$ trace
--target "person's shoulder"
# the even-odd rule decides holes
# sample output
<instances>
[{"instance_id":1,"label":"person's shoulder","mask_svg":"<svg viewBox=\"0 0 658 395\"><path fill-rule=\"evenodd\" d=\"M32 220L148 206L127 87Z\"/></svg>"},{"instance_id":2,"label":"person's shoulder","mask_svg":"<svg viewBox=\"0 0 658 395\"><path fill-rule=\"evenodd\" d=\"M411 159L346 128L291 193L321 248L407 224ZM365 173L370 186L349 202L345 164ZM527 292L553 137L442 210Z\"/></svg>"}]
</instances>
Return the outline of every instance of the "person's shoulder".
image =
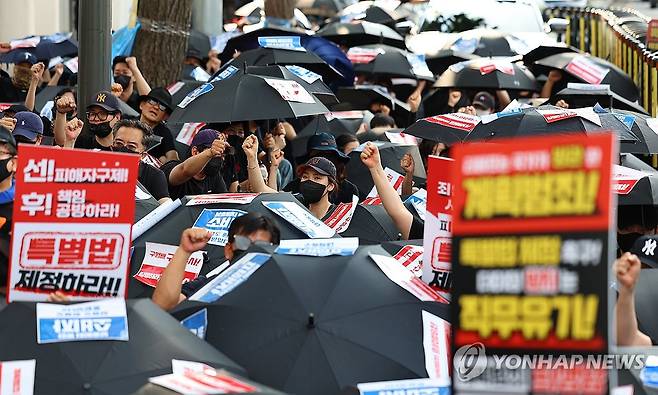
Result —
<instances>
[{"instance_id":1,"label":"person's shoulder","mask_svg":"<svg viewBox=\"0 0 658 395\"><path fill-rule=\"evenodd\" d=\"M166 174L172 171L174 167L181 163L182 163L182 161L173 159L175 160L166 161L160 168L160 170Z\"/></svg>"}]
</instances>

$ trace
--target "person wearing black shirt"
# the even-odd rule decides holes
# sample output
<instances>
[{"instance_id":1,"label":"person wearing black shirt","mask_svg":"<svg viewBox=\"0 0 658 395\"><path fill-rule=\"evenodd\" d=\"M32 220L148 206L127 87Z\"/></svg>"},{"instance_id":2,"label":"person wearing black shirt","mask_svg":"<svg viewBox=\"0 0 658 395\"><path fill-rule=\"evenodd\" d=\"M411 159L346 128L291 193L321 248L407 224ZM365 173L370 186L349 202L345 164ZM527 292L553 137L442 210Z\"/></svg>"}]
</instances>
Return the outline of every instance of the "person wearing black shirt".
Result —
<instances>
[{"instance_id":1,"label":"person wearing black shirt","mask_svg":"<svg viewBox=\"0 0 658 395\"><path fill-rule=\"evenodd\" d=\"M13 71L13 75L10 79L6 76L0 75L0 102L6 102L13 103L24 102L27 95L28 89L32 80L32 74L31 67L37 63L37 58L28 52L24 52L17 55L21 60L15 63Z\"/></svg>"},{"instance_id":2,"label":"person wearing black shirt","mask_svg":"<svg viewBox=\"0 0 658 395\"><path fill-rule=\"evenodd\" d=\"M135 57L118 56L113 59L112 66L112 70L115 83L121 86L121 92L119 99L126 103L137 112L139 112L140 95L146 95L152 90L137 65L137 61Z\"/></svg>"},{"instance_id":3,"label":"person wearing black shirt","mask_svg":"<svg viewBox=\"0 0 658 395\"><path fill-rule=\"evenodd\" d=\"M154 134L162 138L160 144L149 151L151 155L158 158L163 164L170 160L177 160L179 159L171 132L164 122L173 111L172 98L170 93L164 88L160 87L156 87L151 90L148 95L139 96L140 121L150 126L153 130Z\"/></svg>"},{"instance_id":4,"label":"person wearing black shirt","mask_svg":"<svg viewBox=\"0 0 658 395\"><path fill-rule=\"evenodd\" d=\"M191 157L183 161L176 160L170 161L161 166L169 185L169 192L172 199L177 199L189 195L194 195L210 193L224 193L228 191L221 173L224 153L227 146L226 136L213 129L203 129L196 134L191 143Z\"/></svg>"}]
</instances>

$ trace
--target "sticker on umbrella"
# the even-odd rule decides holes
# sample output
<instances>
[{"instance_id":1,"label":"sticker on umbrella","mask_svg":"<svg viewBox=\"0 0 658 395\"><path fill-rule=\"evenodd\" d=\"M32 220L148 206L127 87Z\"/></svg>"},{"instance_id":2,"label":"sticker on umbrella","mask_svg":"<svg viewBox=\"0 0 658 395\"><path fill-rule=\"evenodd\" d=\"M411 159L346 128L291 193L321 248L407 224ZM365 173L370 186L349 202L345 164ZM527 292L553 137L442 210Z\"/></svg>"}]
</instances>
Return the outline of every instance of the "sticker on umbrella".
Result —
<instances>
[{"instance_id":1,"label":"sticker on umbrella","mask_svg":"<svg viewBox=\"0 0 658 395\"><path fill-rule=\"evenodd\" d=\"M625 195L629 194L638 182L643 178L650 174L624 166L614 165L613 166L612 191L621 195Z\"/></svg>"},{"instance_id":2,"label":"sticker on umbrella","mask_svg":"<svg viewBox=\"0 0 658 395\"><path fill-rule=\"evenodd\" d=\"M209 243L214 245L225 246L228 240L228 230L234 219L247 213L245 211L234 209L204 209L193 225L193 227L203 228L211 232L212 236Z\"/></svg>"},{"instance_id":3,"label":"sticker on umbrella","mask_svg":"<svg viewBox=\"0 0 658 395\"><path fill-rule=\"evenodd\" d=\"M591 84L600 84L606 77L610 70L609 68L599 66L589 58L586 56L580 56L573 58L565 68L569 73Z\"/></svg>"},{"instance_id":4,"label":"sticker on umbrella","mask_svg":"<svg viewBox=\"0 0 658 395\"><path fill-rule=\"evenodd\" d=\"M353 47L348 50L347 55L348 59L354 64L365 64L369 63L375 59L378 55L386 53L385 51L379 48L369 48Z\"/></svg>"},{"instance_id":5,"label":"sticker on umbrella","mask_svg":"<svg viewBox=\"0 0 658 395\"><path fill-rule=\"evenodd\" d=\"M227 269L218 275L188 299L194 301L198 301L208 303L212 303L233 290L249 278L253 273L270 259L271 255L262 253L248 253L241 258Z\"/></svg>"},{"instance_id":6,"label":"sticker on umbrella","mask_svg":"<svg viewBox=\"0 0 658 395\"><path fill-rule=\"evenodd\" d=\"M216 370L210 366L202 363L173 359L172 362L172 374L165 375L149 378L149 382L176 392L176 393L192 395L201 394L249 393L256 393L260 392L258 388L243 381L237 377L224 370Z\"/></svg>"},{"instance_id":7,"label":"sticker on umbrella","mask_svg":"<svg viewBox=\"0 0 658 395\"><path fill-rule=\"evenodd\" d=\"M318 80L322 80L322 76L311 71L303 67L295 65L286 65L286 69L309 84L311 84Z\"/></svg>"},{"instance_id":8,"label":"sticker on umbrella","mask_svg":"<svg viewBox=\"0 0 658 395\"><path fill-rule=\"evenodd\" d=\"M259 46L264 48L279 49L291 50L303 52L306 52L306 50L301 44L301 40L299 36L270 36L268 37L258 37L258 42Z\"/></svg>"},{"instance_id":9,"label":"sticker on umbrella","mask_svg":"<svg viewBox=\"0 0 658 395\"><path fill-rule=\"evenodd\" d=\"M276 214L281 217L311 238L329 238L335 236L335 231L327 226L320 220L315 217L309 212L294 202L276 202L270 201L268 202L261 202L264 206Z\"/></svg>"},{"instance_id":10,"label":"sticker on umbrella","mask_svg":"<svg viewBox=\"0 0 658 395\"><path fill-rule=\"evenodd\" d=\"M204 83L188 94L178 105L179 108L185 108L192 102L199 97L213 90L214 86L210 83Z\"/></svg>"},{"instance_id":11,"label":"sticker on umbrella","mask_svg":"<svg viewBox=\"0 0 658 395\"><path fill-rule=\"evenodd\" d=\"M390 280L413 295L421 301L425 301L440 302L448 304L449 302L429 286L416 277L413 273L403 266L396 260L389 256L373 254L368 254L375 263Z\"/></svg>"},{"instance_id":12,"label":"sticker on umbrella","mask_svg":"<svg viewBox=\"0 0 658 395\"><path fill-rule=\"evenodd\" d=\"M311 104L315 103L313 96L303 87L295 81L282 80L276 79L264 78L265 81L274 89L278 92L282 99L292 102L306 103Z\"/></svg>"},{"instance_id":13,"label":"sticker on umbrella","mask_svg":"<svg viewBox=\"0 0 658 395\"><path fill-rule=\"evenodd\" d=\"M126 305L124 299L112 298L97 301L66 305L43 303L37 303L36 315L37 327L37 344L79 341L104 340L129 341Z\"/></svg>"},{"instance_id":14,"label":"sticker on umbrella","mask_svg":"<svg viewBox=\"0 0 658 395\"><path fill-rule=\"evenodd\" d=\"M0 395L32 395L34 392L34 386L36 363L36 359L28 360L6 361L0 362Z\"/></svg>"},{"instance_id":15,"label":"sticker on umbrella","mask_svg":"<svg viewBox=\"0 0 658 395\"><path fill-rule=\"evenodd\" d=\"M552 109L548 110L538 109L536 111L543 116L547 123L552 123L567 119L576 117L580 117L589 121L601 127L601 121L599 116L595 113L591 107L590 108L568 109Z\"/></svg>"},{"instance_id":16,"label":"sticker on umbrella","mask_svg":"<svg viewBox=\"0 0 658 395\"><path fill-rule=\"evenodd\" d=\"M481 120L478 116L468 114L464 113L453 113L451 114L438 115L432 117L424 118L424 121L437 124L459 130L470 132L474 129Z\"/></svg>"},{"instance_id":17,"label":"sticker on umbrella","mask_svg":"<svg viewBox=\"0 0 658 395\"><path fill-rule=\"evenodd\" d=\"M511 63L503 62L491 62L487 63L481 64L479 68L481 75L486 75L491 73L497 70L505 74L510 75L514 75L515 73L514 67Z\"/></svg>"},{"instance_id":18,"label":"sticker on umbrella","mask_svg":"<svg viewBox=\"0 0 658 395\"><path fill-rule=\"evenodd\" d=\"M349 237L345 238L321 239L309 239L281 240L279 245L276 249L274 253L284 255L295 255L321 257L325 257L333 255L346 256L350 256L354 254L359 245L359 241L357 237Z\"/></svg>"},{"instance_id":19,"label":"sticker on umbrella","mask_svg":"<svg viewBox=\"0 0 658 395\"><path fill-rule=\"evenodd\" d=\"M207 315L207 308L204 308L182 320L180 324L189 330L198 337L205 340L205 337L208 324Z\"/></svg>"},{"instance_id":20,"label":"sticker on umbrella","mask_svg":"<svg viewBox=\"0 0 658 395\"><path fill-rule=\"evenodd\" d=\"M401 145L418 145L418 141L417 138L411 135L401 132L398 133L386 131L385 135L390 142Z\"/></svg>"},{"instance_id":21,"label":"sticker on umbrella","mask_svg":"<svg viewBox=\"0 0 658 395\"><path fill-rule=\"evenodd\" d=\"M213 194L197 195L193 197L187 202L186 206L217 204L250 204L260 193L224 193L222 194Z\"/></svg>"},{"instance_id":22,"label":"sticker on umbrella","mask_svg":"<svg viewBox=\"0 0 658 395\"><path fill-rule=\"evenodd\" d=\"M450 48L452 51L469 54L473 54L479 45L479 38L477 37L468 38L464 37L459 37L451 46Z\"/></svg>"},{"instance_id":23,"label":"sticker on umbrella","mask_svg":"<svg viewBox=\"0 0 658 395\"><path fill-rule=\"evenodd\" d=\"M145 242L145 254L139 270L133 277L138 281L143 283L151 287L156 287L164 271L173 257L178 247L170 245L150 242ZM204 262L203 257L204 251L196 251L190 255L185 268L183 283L196 279L199 274Z\"/></svg>"},{"instance_id":24,"label":"sticker on umbrella","mask_svg":"<svg viewBox=\"0 0 658 395\"><path fill-rule=\"evenodd\" d=\"M238 68L232 65L229 65L228 67L212 79L210 82L215 82L223 80L230 78L236 74L239 70Z\"/></svg>"},{"instance_id":25,"label":"sticker on umbrella","mask_svg":"<svg viewBox=\"0 0 658 395\"><path fill-rule=\"evenodd\" d=\"M438 395L450 395L450 381L423 378L421 379L413 379L365 383L356 384L360 395L380 395L384 394L407 395L417 394Z\"/></svg>"},{"instance_id":26,"label":"sticker on umbrella","mask_svg":"<svg viewBox=\"0 0 658 395\"><path fill-rule=\"evenodd\" d=\"M631 130L635 122L635 116L628 114L616 113L612 113L613 117L614 116L628 128L628 130Z\"/></svg>"}]
</instances>

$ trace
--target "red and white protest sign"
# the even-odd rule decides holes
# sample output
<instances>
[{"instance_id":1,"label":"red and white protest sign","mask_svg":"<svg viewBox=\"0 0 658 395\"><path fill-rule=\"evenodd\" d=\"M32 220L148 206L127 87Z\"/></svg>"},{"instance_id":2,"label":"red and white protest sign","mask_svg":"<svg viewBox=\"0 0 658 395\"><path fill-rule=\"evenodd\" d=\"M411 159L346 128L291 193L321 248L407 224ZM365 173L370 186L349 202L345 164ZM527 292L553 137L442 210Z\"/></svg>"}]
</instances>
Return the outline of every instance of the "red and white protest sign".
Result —
<instances>
[{"instance_id":1,"label":"red and white protest sign","mask_svg":"<svg viewBox=\"0 0 658 395\"><path fill-rule=\"evenodd\" d=\"M0 103L0 111L4 111L13 105L15 104L13 103Z\"/></svg>"},{"instance_id":2,"label":"red and white protest sign","mask_svg":"<svg viewBox=\"0 0 658 395\"><path fill-rule=\"evenodd\" d=\"M370 205L382 205L381 198L377 196L378 197L369 197L363 200L363 201L361 204L365 206Z\"/></svg>"},{"instance_id":3,"label":"red and white protest sign","mask_svg":"<svg viewBox=\"0 0 658 395\"><path fill-rule=\"evenodd\" d=\"M140 269L133 277L138 281L155 288L164 271L172 259L178 246L149 242L145 242L145 254ZM192 253L187 262L185 269L183 283L191 281L197 278L203 265L203 257L204 251L197 251Z\"/></svg>"},{"instance_id":4,"label":"red and white protest sign","mask_svg":"<svg viewBox=\"0 0 658 395\"><path fill-rule=\"evenodd\" d=\"M350 203L342 203L338 204L330 216L322 221L328 226L337 232L335 233L341 233L345 231L349 226L354 213L358 204L358 197L353 195L353 201Z\"/></svg>"},{"instance_id":5,"label":"red and white protest sign","mask_svg":"<svg viewBox=\"0 0 658 395\"><path fill-rule=\"evenodd\" d=\"M173 373L171 374L149 378L149 382L164 387L182 394L215 394L238 393L253 393L260 392L258 388L223 370L217 370L205 364L185 361L172 360Z\"/></svg>"},{"instance_id":6,"label":"red and white protest sign","mask_svg":"<svg viewBox=\"0 0 658 395\"><path fill-rule=\"evenodd\" d=\"M385 51L381 49L373 48L369 48L353 47L348 50L347 55L348 59L354 64L365 64L369 63L375 59L379 54L385 53Z\"/></svg>"},{"instance_id":7,"label":"red and white protest sign","mask_svg":"<svg viewBox=\"0 0 658 395\"><path fill-rule=\"evenodd\" d=\"M32 395L34 392L34 384L36 364L36 360L32 360L10 361L0 362L0 395Z\"/></svg>"},{"instance_id":8,"label":"red and white protest sign","mask_svg":"<svg viewBox=\"0 0 658 395\"><path fill-rule=\"evenodd\" d=\"M629 193L641 179L649 175L648 173L626 167L625 166L613 165L612 191L623 196Z\"/></svg>"},{"instance_id":9,"label":"red and white protest sign","mask_svg":"<svg viewBox=\"0 0 658 395\"><path fill-rule=\"evenodd\" d=\"M186 204L186 206L218 204L250 204L260 193L225 193L223 194L211 194L197 195L191 198Z\"/></svg>"},{"instance_id":10,"label":"red and white protest sign","mask_svg":"<svg viewBox=\"0 0 658 395\"><path fill-rule=\"evenodd\" d=\"M386 136L390 142L402 145L418 145L418 139L414 136L402 132L398 133L390 132L385 132Z\"/></svg>"},{"instance_id":11,"label":"red and white protest sign","mask_svg":"<svg viewBox=\"0 0 658 395\"><path fill-rule=\"evenodd\" d=\"M455 129L462 130L467 132L471 132L477 125L481 120L478 116L468 114L464 113L454 113L450 114L446 114L425 118L424 121L437 124Z\"/></svg>"},{"instance_id":12,"label":"red and white protest sign","mask_svg":"<svg viewBox=\"0 0 658 395\"><path fill-rule=\"evenodd\" d=\"M162 165L162 163L159 159L154 157L148 153L143 153L145 154L141 156L141 161L147 164L159 169Z\"/></svg>"},{"instance_id":13,"label":"red and white protest sign","mask_svg":"<svg viewBox=\"0 0 658 395\"><path fill-rule=\"evenodd\" d=\"M591 84L601 84L611 69L597 65L588 56L582 55L573 58L565 68L566 71L582 80Z\"/></svg>"},{"instance_id":14,"label":"red and white protest sign","mask_svg":"<svg viewBox=\"0 0 658 395\"><path fill-rule=\"evenodd\" d=\"M278 92L282 99L286 101L312 104L316 102L313 97L305 88L295 81L275 79L268 78L264 78L268 85L269 85Z\"/></svg>"},{"instance_id":15,"label":"red and white protest sign","mask_svg":"<svg viewBox=\"0 0 658 395\"><path fill-rule=\"evenodd\" d=\"M428 160L427 196L424 234L423 280L435 289L447 293L451 288L451 250L452 228L452 186L450 178L454 163L452 159L442 157L430 156Z\"/></svg>"},{"instance_id":16,"label":"red and white protest sign","mask_svg":"<svg viewBox=\"0 0 658 395\"><path fill-rule=\"evenodd\" d=\"M356 110L352 110L354 111L349 111L333 112L325 113L324 115L327 121L330 121L334 119L362 119L364 115L362 111Z\"/></svg>"},{"instance_id":17,"label":"red and white protest sign","mask_svg":"<svg viewBox=\"0 0 658 395\"><path fill-rule=\"evenodd\" d=\"M166 88L171 95L173 95L177 93L181 89L185 86L185 82L181 81L177 81L167 86Z\"/></svg>"},{"instance_id":18,"label":"red and white protest sign","mask_svg":"<svg viewBox=\"0 0 658 395\"><path fill-rule=\"evenodd\" d=\"M176 141L189 146L191 145L193 139L196 135L202 128L206 126L206 123L187 123L183 124L177 137L176 136Z\"/></svg>"},{"instance_id":19,"label":"red and white protest sign","mask_svg":"<svg viewBox=\"0 0 658 395\"><path fill-rule=\"evenodd\" d=\"M514 75L515 73L514 67L511 63L499 62L490 62L492 63L487 63L480 65L479 69L482 76L483 75L489 74L497 70L505 74Z\"/></svg>"},{"instance_id":20,"label":"red and white protest sign","mask_svg":"<svg viewBox=\"0 0 658 395\"><path fill-rule=\"evenodd\" d=\"M21 145L16 180L8 301L43 301L52 292L59 290L76 300L84 300L102 297L126 296L132 226L134 219L135 194L139 157L135 155L82 150L64 150L52 147Z\"/></svg>"},{"instance_id":21,"label":"red and white protest sign","mask_svg":"<svg viewBox=\"0 0 658 395\"><path fill-rule=\"evenodd\" d=\"M422 277L422 263L424 250L422 246L408 245L398 251L393 257L395 259L418 277Z\"/></svg>"},{"instance_id":22,"label":"red and white protest sign","mask_svg":"<svg viewBox=\"0 0 658 395\"><path fill-rule=\"evenodd\" d=\"M402 194L402 185L404 181L404 175L401 174L387 167L384 170L387 177L389 184L391 184L398 194ZM370 192L367 196L368 198L373 197L378 197L376 186L373 186Z\"/></svg>"},{"instance_id":23,"label":"red and white protest sign","mask_svg":"<svg viewBox=\"0 0 658 395\"><path fill-rule=\"evenodd\" d=\"M449 380L450 374L450 323L433 314L423 310L422 312L423 330L423 344L425 359L426 370L429 378L438 379Z\"/></svg>"},{"instance_id":24,"label":"red and white protest sign","mask_svg":"<svg viewBox=\"0 0 658 395\"><path fill-rule=\"evenodd\" d=\"M595 113L591 107L590 108L568 109L553 109L547 110L539 109L535 110L540 113L548 124L571 118L580 117L589 121L601 127L601 121L599 115Z\"/></svg>"}]
</instances>

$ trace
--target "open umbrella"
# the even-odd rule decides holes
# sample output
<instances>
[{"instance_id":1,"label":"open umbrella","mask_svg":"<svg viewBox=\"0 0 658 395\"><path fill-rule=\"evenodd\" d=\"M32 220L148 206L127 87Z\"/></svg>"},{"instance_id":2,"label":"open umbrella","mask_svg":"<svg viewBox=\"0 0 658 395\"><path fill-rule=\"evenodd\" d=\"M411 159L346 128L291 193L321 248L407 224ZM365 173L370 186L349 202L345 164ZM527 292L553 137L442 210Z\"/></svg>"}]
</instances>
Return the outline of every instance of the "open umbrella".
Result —
<instances>
[{"instance_id":1,"label":"open umbrella","mask_svg":"<svg viewBox=\"0 0 658 395\"><path fill-rule=\"evenodd\" d=\"M171 359L181 359L201 362L216 368L223 368L238 374L246 374L242 368L192 333L149 300L130 300L126 302L129 336L129 341L83 341L60 343L37 344L36 315L36 303L16 302L10 304L0 312L0 360L14 360L37 359L35 379L35 394L130 394L146 383L150 377L171 373Z\"/></svg>"},{"instance_id":2,"label":"open umbrella","mask_svg":"<svg viewBox=\"0 0 658 395\"><path fill-rule=\"evenodd\" d=\"M318 35L336 43L342 46L350 47L364 45L381 43L404 49L405 48L404 38L398 33L389 27L385 25L363 21L353 21L348 23L333 23L325 26L317 32Z\"/></svg>"},{"instance_id":3,"label":"open umbrella","mask_svg":"<svg viewBox=\"0 0 658 395\"><path fill-rule=\"evenodd\" d=\"M420 154L416 145L403 145L387 142L375 142L379 149L382 167L387 167L395 171L400 174L405 174L400 165L400 161L407 152L413 157L415 163L414 178L415 182L423 182L426 178L426 174ZM351 159L347 164L347 168L348 180L355 184L358 188L361 195L360 198L364 199L372 189L374 185L370 172L366 166L361 162L360 158L361 150L354 150L349 155Z\"/></svg>"},{"instance_id":4,"label":"open umbrella","mask_svg":"<svg viewBox=\"0 0 658 395\"><path fill-rule=\"evenodd\" d=\"M58 92L65 88L62 86L45 86L36 94L35 99L35 111L41 111L48 101L52 101Z\"/></svg>"},{"instance_id":5,"label":"open umbrella","mask_svg":"<svg viewBox=\"0 0 658 395\"><path fill-rule=\"evenodd\" d=\"M371 104L376 103L385 104L394 111L399 108L409 112L409 106L405 103L397 99L388 92L385 87L376 85L356 85L352 87L341 87L336 91L336 96L340 103L330 107L335 111L360 110L369 110Z\"/></svg>"},{"instance_id":6,"label":"open umbrella","mask_svg":"<svg viewBox=\"0 0 658 395\"><path fill-rule=\"evenodd\" d=\"M163 219L155 226L151 228L133 242L135 249L132 256L130 274L133 275L139 271L145 252L145 242L152 242L177 246L180 241L180 236L185 229L193 226L196 220L200 216L204 209L232 209L247 212L258 212L270 217L280 230L281 239L296 239L307 238L307 235L285 220L273 213L262 204L263 201L293 202L301 206L297 199L288 193L277 193L275 194L259 194L250 204L212 204L185 206L189 198L185 198L183 204ZM203 274L207 273L225 261L223 246L208 244L204 250L207 252L207 259L201 272ZM151 297L153 288L131 278L129 288L129 297L133 298L140 297Z\"/></svg>"},{"instance_id":7,"label":"open umbrella","mask_svg":"<svg viewBox=\"0 0 658 395\"><path fill-rule=\"evenodd\" d=\"M571 108L590 107L598 104L605 108L612 109L618 109L637 112L645 115L649 115L643 107L639 104L626 99L614 92L608 86L595 87L590 85L569 83L567 87L555 94L554 99L556 101L562 99L566 101Z\"/></svg>"},{"instance_id":8,"label":"open umbrella","mask_svg":"<svg viewBox=\"0 0 658 395\"><path fill-rule=\"evenodd\" d=\"M19 55L24 52L32 53L39 60L48 60L59 56L64 57L77 55L78 51L78 43L71 37L71 33L57 33L47 36L40 36L39 41L35 47L22 48L18 48L0 55L0 63L14 63L20 60ZM37 37L35 36L29 36L20 40L23 40Z\"/></svg>"},{"instance_id":9,"label":"open umbrella","mask_svg":"<svg viewBox=\"0 0 658 395\"><path fill-rule=\"evenodd\" d=\"M456 143L462 142L465 139L469 132L479 125L480 121L478 117L467 114L459 113L445 114L420 119L405 129L404 133L450 146Z\"/></svg>"},{"instance_id":10,"label":"open umbrella","mask_svg":"<svg viewBox=\"0 0 658 395\"><path fill-rule=\"evenodd\" d=\"M225 122L287 118L296 118L301 116L325 113L329 111L320 101L297 82L247 73L239 73L237 66L231 69L227 69L219 81L205 83L188 95L185 100L177 105L169 121L173 123L196 122Z\"/></svg>"},{"instance_id":11,"label":"open umbrella","mask_svg":"<svg viewBox=\"0 0 658 395\"><path fill-rule=\"evenodd\" d=\"M318 115L307 125L302 129L290 143L293 156L297 158L307 155L307 141L312 135L324 132L327 132L336 137L346 134L355 135L363 120L363 116L361 112L357 111L352 112L338 113L332 113L329 115Z\"/></svg>"},{"instance_id":12,"label":"open umbrella","mask_svg":"<svg viewBox=\"0 0 658 395\"><path fill-rule=\"evenodd\" d=\"M585 82L591 84L609 84L612 91L631 101L636 101L639 97L639 90L631 78L622 70L613 64L605 60L589 55L570 52L566 52L546 57L535 62L540 71L542 66L546 72L551 69L555 69L564 71L572 82Z\"/></svg>"},{"instance_id":13,"label":"open umbrella","mask_svg":"<svg viewBox=\"0 0 658 395\"><path fill-rule=\"evenodd\" d=\"M614 165L613 182L619 187L615 189L619 206L637 205L654 206L658 205L658 173L654 168L653 171L638 170L623 166Z\"/></svg>"},{"instance_id":14,"label":"open umbrella","mask_svg":"<svg viewBox=\"0 0 658 395\"><path fill-rule=\"evenodd\" d=\"M341 237L358 237L361 244L379 244L386 241L398 240L400 236L395 224L387 213L383 205L363 205L359 204L355 209L352 218L348 227L345 231L341 233Z\"/></svg>"},{"instance_id":15,"label":"open umbrella","mask_svg":"<svg viewBox=\"0 0 658 395\"><path fill-rule=\"evenodd\" d=\"M509 90L516 90L537 91L537 85L535 79L531 72L523 65L516 63L511 63L509 58L481 58L462 62L450 66L440 77L437 81L434 86L440 88L480 89Z\"/></svg>"},{"instance_id":16,"label":"open umbrella","mask_svg":"<svg viewBox=\"0 0 658 395\"><path fill-rule=\"evenodd\" d=\"M232 59L236 51L242 52L247 50L254 49L259 47L258 41L259 37L280 36L304 36L308 35L305 31L297 29L289 29L277 27L265 27L260 29L254 30L229 39L219 57L222 63L225 64Z\"/></svg>"},{"instance_id":17,"label":"open umbrella","mask_svg":"<svg viewBox=\"0 0 658 395\"><path fill-rule=\"evenodd\" d=\"M372 253L387 255L379 246L359 247L354 256L308 257L304 256L274 255L240 285L214 302L207 304L187 300L177 307L173 313L176 317L184 317L202 308L208 308L207 341L222 350L248 370L251 378L280 390L301 395L334 395L346 386L361 382L423 377L427 376L422 341L422 310L448 320L448 306L441 303L421 301L388 279L367 254ZM254 247L250 251L271 253L272 249Z\"/></svg>"},{"instance_id":18,"label":"open umbrella","mask_svg":"<svg viewBox=\"0 0 658 395\"><path fill-rule=\"evenodd\" d=\"M519 48L521 43L521 39L511 34L506 33L491 29L484 29L480 28L466 31L456 34L441 48L445 51L451 51L455 54L474 55L481 57L508 57L521 54Z\"/></svg>"},{"instance_id":19,"label":"open umbrella","mask_svg":"<svg viewBox=\"0 0 658 395\"><path fill-rule=\"evenodd\" d=\"M434 81L434 77L424 61L416 55L407 51L394 47L382 44L376 44L349 48L347 55L354 65L355 73L380 77L420 79L430 81Z\"/></svg>"},{"instance_id":20,"label":"open umbrella","mask_svg":"<svg viewBox=\"0 0 658 395\"><path fill-rule=\"evenodd\" d=\"M426 63L428 67L435 75L439 75L446 71L451 65L464 61L477 59L480 56L473 54L461 53L448 49L441 49L429 56L426 56Z\"/></svg>"},{"instance_id":21,"label":"open umbrella","mask_svg":"<svg viewBox=\"0 0 658 395\"><path fill-rule=\"evenodd\" d=\"M621 141L620 146L620 151L626 153L649 154L658 153L658 123L656 119L643 114L631 111L619 110L611 110L611 113L623 120L628 124L632 124L631 130L638 140L636 141Z\"/></svg>"},{"instance_id":22,"label":"open umbrella","mask_svg":"<svg viewBox=\"0 0 658 395\"><path fill-rule=\"evenodd\" d=\"M139 190L139 194L136 193L135 212L135 223L143 218L158 207L159 207L158 201L150 195L146 189L138 181L137 186Z\"/></svg>"},{"instance_id":23,"label":"open umbrella","mask_svg":"<svg viewBox=\"0 0 658 395\"><path fill-rule=\"evenodd\" d=\"M367 0L355 3L344 8L338 15L336 19L340 20L342 22L349 22L353 20L360 20L392 26L404 17L395 11L395 9L400 3L396 1L391 2L377 1L371 1Z\"/></svg>"},{"instance_id":24,"label":"open umbrella","mask_svg":"<svg viewBox=\"0 0 658 395\"><path fill-rule=\"evenodd\" d=\"M187 80L174 82L167 87L167 91L168 90L172 97L172 102L175 106L182 101L188 94L203 84L203 82Z\"/></svg>"},{"instance_id":25,"label":"open umbrella","mask_svg":"<svg viewBox=\"0 0 658 395\"><path fill-rule=\"evenodd\" d=\"M210 39L208 35L200 31L191 28L188 38L187 47L187 52L193 52L199 54L203 58L207 57L211 47L210 43Z\"/></svg>"},{"instance_id":26,"label":"open umbrella","mask_svg":"<svg viewBox=\"0 0 658 395\"><path fill-rule=\"evenodd\" d=\"M330 105L338 103L334 93L323 81L320 75L316 74L305 68L299 65L289 65L285 66L252 66L247 68L247 72L252 74L279 78L287 80L294 80L304 87L307 91L317 97L324 105Z\"/></svg>"},{"instance_id":27,"label":"open umbrella","mask_svg":"<svg viewBox=\"0 0 658 395\"><path fill-rule=\"evenodd\" d=\"M326 17L330 17L336 15L345 5L343 1L337 0L297 0L296 6L307 15Z\"/></svg>"},{"instance_id":28,"label":"open umbrella","mask_svg":"<svg viewBox=\"0 0 658 395\"><path fill-rule=\"evenodd\" d=\"M554 55L568 52L579 53L579 50L571 46L569 46L563 43L555 43L551 44L542 44L532 49L528 52L523 55L522 59L524 64L532 71L534 71L535 62L541 59Z\"/></svg>"}]
</instances>

